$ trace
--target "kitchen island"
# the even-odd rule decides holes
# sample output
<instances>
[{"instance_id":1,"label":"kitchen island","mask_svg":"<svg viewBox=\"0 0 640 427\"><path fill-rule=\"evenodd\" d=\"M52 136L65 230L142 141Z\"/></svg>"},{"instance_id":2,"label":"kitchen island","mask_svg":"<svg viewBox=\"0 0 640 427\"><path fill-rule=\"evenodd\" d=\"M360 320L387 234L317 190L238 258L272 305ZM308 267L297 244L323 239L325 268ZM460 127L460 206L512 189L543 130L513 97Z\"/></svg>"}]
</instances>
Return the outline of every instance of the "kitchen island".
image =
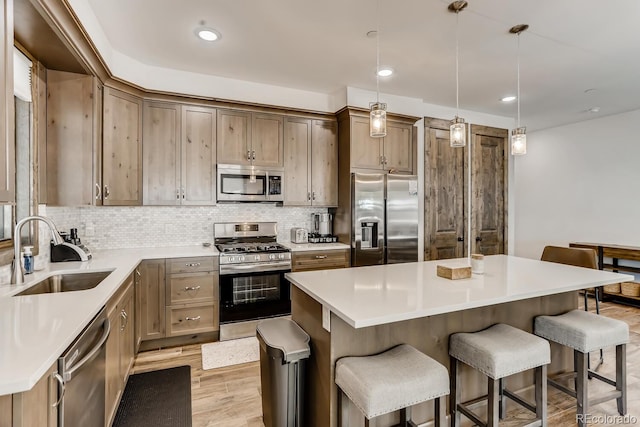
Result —
<instances>
[{"instance_id":1,"label":"kitchen island","mask_svg":"<svg viewBox=\"0 0 640 427\"><path fill-rule=\"evenodd\" d=\"M577 290L632 280L632 276L503 255L485 256L485 274L459 280L444 279L436 275L436 265L459 265L467 260L434 261L286 274L292 285L292 317L311 337L311 355L308 366L308 393L306 401L306 426L337 426L337 389L334 384L334 368L336 360L343 356L375 354L401 343L408 343L448 367L448 338L451 333L478 331L496 323L504 323L531 332L535 316L543 314L555 315L577 308ZM477 373L463 368L463 401L486 394L486 384ZM552 343L552 363L549 368L550 373L563 371L571 366L571 352ZM509 388L525 390L531 386L532 378L524 373L509 378ZM432 418L431 407L423 404L416 408L415 414L419 422ZM381 417L383 422L394 420L391 416ZM358 411L351 408L351 414L356 415Z\"/></svg>"}]
</instances>

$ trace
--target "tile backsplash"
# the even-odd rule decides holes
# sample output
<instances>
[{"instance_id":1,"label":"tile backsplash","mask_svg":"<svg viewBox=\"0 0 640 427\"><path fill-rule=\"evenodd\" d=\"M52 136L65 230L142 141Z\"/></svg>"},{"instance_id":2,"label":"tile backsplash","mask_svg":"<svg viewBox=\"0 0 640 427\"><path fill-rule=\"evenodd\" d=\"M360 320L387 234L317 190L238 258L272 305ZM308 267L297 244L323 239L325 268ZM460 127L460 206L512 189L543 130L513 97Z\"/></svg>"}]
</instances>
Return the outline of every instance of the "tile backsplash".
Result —
<instances>
[{"instance_id":1,"label":"tile backsplash","mask_svg":"<svg viewBox=\"0 0 640 427\"><path fill-rule=\"evenodd\" d=\"M327 208L297 207L281 207L265 204L222 204L209 207L192 207L188 206L166 207L141 206L131 207L63 207L39 206L39 214L50 217L61 232L76 228L83 243L92 251L104 249L121 248L195 245L213 241L213 224L217 222L256 221L269 221L278 223L278 240L289 241L291 227L310 227L310 213L327 213ZM41 224L39 229L40 235L40 253L35 258L36 270L48 262L50 234L46 225ZM10 280L11 269L8 265L0 267L0 284L7 284Z\"/></svg>"},{"instance_id":2,"label":"tile backsplash","mask_svg":"<svg viewBox=\"0 0 640 427\"><path fill-rule=\"evenodd\" d=\"M153 207L149 206L137 207L47 207L47 214L54 222L60 231L67 231L71 228L77 228L79 236L84 244L91 250L118 248L194 245L213 241L213 224L217 222L258 221L270 221L278 223L278 240L289 241L291 227L310 227L310 214L327 212L327 208L281 207L265 204L222 204L209 207L191 207L187 206L169 207Z\"/></svg>"}]
</instances>

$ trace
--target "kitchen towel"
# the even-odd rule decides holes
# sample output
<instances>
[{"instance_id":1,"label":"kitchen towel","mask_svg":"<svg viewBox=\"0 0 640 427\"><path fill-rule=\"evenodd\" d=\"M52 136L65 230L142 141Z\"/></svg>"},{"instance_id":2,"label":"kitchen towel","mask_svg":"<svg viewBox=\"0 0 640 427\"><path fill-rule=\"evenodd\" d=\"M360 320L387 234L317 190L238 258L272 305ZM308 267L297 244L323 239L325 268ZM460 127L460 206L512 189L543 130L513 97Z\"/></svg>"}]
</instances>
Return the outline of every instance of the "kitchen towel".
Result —
<instances>
[{"instance_id":1,"label":"kitchen towel","mask_svg":"<svg viewBox=\"0 0 640 427\"><path fill-rule=\"evenodd\" d=\"M259 359L259 344L256 337L248 337L246 338L237 339L225 341L202 344L202 364L203 370L215 369L221 367L258 361Z\"/></svg>"}]
</instances>

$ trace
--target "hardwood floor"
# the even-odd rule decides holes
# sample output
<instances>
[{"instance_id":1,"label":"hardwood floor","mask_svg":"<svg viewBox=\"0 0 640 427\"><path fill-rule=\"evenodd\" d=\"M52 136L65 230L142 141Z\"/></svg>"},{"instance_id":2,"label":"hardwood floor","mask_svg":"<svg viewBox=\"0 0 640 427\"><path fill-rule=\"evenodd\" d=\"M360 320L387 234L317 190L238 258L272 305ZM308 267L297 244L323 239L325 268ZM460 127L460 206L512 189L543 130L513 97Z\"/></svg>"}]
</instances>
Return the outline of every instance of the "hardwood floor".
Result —
<instances>
[{"instance_id":1,"label":"hardwood floor","mask_svg":"<svg viewBox=\"0 0 640 427\"><path fill-rule=\"evenodd\" d=\"M260 382L259 363L257 362L206 371L202 369L200 345L187 346L145 352L138 354L132 373L136 373L184 365L191 365L192 393L193 427L263 427ZM627 347L627 358L628 410L631 423L640 425L640 309L612 303L603 303L600 310L603 315L622 320L628 323L630 328L630 342ZM576 426L575 400L550 387L548 391L548 426L553 427ZM615 400L592 407L589 411L594 418L591 425L606 426L617 426L625 423L618 419ZM608 349L604 356L605 362L597 372L611 376L615 371L615 349ZM508 412L508 417L500 426L514 426L528 418L530 414L517 410ZM599 381L591 380L588 385L596 392L607 387ZM591 359L593 364L597 359L597 353L593 353Z\"/></svg>"}]
</instances>

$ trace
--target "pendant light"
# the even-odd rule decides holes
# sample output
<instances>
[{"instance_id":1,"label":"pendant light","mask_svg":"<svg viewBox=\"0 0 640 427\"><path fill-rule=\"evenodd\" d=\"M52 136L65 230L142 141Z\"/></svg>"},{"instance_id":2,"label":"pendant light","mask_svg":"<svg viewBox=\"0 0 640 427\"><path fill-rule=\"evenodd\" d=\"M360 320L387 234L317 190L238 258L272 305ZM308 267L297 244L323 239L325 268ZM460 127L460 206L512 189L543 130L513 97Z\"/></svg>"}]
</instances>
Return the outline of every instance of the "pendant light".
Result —
<instances>
[{"instance_id":1,"label":"pendant light","mask_svg":"<svg viewBox=\"0 0 640 427\"><path fill-rule=\"evenodd\" d=\"M379 98L379 81L380 61L379 59L380 55L379 42L379 0L378 0L376 6L376 102L370 103L370 136L378 138L386 136L386 110L387 106L386 103L380 103Z\"/></svg>"},{"instance_id":2,"label":"pendant light","mask_svg":"<svg viewBox=\"0 0 640 427\"><path fill-rule=\"evenodd\" d=\"M464 147L466 144L466 127L465 120L459 116L459 53L458 16L459 12L465 9L468 5L467 1L462 0L452 2L448 7L449 11L456 13L456 92L456 115L451 122L450 129L450 147Z\"/></svg>"},{"instance_id":3,"label":"pendant light","mask_svg":"<svg viewBox=\"0 0 640 427\"><path fill-rule=\"evenodd\" d=\"M513 27L508 31L512 34L516 34L518 42L517 43L517 118L516 129L512 129L511 140L511 155L522 155L526 154L526 127L522 127L520 124L520 33L528 29L528 24L520 24Z\"/></svg>"}]
</instances>

